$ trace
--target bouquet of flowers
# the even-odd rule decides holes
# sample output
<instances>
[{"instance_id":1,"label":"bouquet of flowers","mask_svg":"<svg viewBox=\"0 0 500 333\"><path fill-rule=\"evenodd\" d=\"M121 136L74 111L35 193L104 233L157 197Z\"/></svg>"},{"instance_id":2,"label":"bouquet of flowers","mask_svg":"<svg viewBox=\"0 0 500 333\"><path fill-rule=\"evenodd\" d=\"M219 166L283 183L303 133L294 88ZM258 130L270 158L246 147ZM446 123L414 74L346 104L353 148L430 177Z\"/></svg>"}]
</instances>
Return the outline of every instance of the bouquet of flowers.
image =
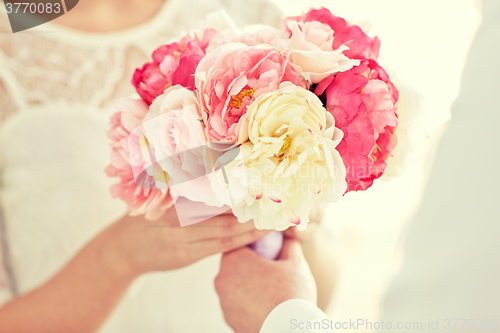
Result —
<instances>
[{"instance_id":1,"label":"bouquet of flowers","mask_svg":"<svg viewBox=\"0 0 500 333\"><path fill-rule=\"evenodd\" d=\"M262 25L250 26L240 31L229 22L225 28L207 28L191 32L174 42L160 46L152 53L152 60L136 70L132 82L140 97L115 102L109 133L112 148L111 163L107 169L109 177L119 177L120 181L111 188L112 195L126 202L132 215L144 214L154 220L175 204L179 216L194 211L185 202L202 204L208 213L186 224L196 222L230 208L241 223L253 220L258 229L284 230L293 225L302 230L306 228L312 210L319 206L324 208L348 192L365 190L385 173L394 173L409 148L404 140L408 133L401 122L410 122L415 108L410 97L404 97L384 69L377 62L381 40L367 36L369 27L368 23L352 24L325 8L312 9L300 16L284 18L284 30Z\"/></svg>"}]
</instances>

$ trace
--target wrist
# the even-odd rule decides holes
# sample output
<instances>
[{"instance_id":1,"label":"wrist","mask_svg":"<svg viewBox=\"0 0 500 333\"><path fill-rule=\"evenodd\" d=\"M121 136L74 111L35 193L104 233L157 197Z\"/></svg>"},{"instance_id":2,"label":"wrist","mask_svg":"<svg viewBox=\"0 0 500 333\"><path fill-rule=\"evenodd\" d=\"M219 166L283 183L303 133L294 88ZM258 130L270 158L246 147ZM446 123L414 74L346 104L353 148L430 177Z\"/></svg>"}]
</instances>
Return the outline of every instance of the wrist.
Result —
<instances>
[{"instance_id":1,"label":"wrist","mask_svg":"<svg viewBox=\"0 0 500 333\"><path fill-rule=\"evenodd\" d=\"M134 265L130 254L131 250L130 245L131 241L127 236L127 229L130 228L130 222L126 216L112 225L101 234L99 249L101 264L103 268L114 279L122 281L133 281L142 273L136 265Z\"/></svg>"}]
</instances>

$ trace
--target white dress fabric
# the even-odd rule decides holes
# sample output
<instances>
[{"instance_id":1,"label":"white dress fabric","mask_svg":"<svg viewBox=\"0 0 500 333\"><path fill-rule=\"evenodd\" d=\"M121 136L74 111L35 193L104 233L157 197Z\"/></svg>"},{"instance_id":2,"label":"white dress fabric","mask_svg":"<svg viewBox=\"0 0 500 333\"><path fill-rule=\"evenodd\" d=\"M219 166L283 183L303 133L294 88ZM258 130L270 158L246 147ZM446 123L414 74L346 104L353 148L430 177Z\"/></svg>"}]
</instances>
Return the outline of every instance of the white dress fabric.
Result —
<instances>
[{"instance_id":1,"label":"white dress fabric","mask_svg":"<svg viewBox=\"0 0 500 333\"><path fill-rule=\"evenodd\" d=\"M109 108L113 100L128 96L135 91L130 83L134 69L149 60L151 52L157 47L176 37L184 30L196 27L207 13L223 8L239 24L263 23L278 26L282 16L278 9L264 0L168 0L153 19L142 25L123 31L97 34L80 32L49 23L28 31L14 34L4 33L0 36L0 196L2 261L0 271L0 304L45 282L70 260L94 236L126 213L126 205L109 195L109 186L115 181L105 175L104 170L109 161L109 144L106 134L110 116ZM108 333L167 332L171 333L226 332L232 331L225 323L213 285L213 280L218 271L220 256L215 255L182 270L143 275L134 283L121 303L100 331ZM0 31L11 31L4 11L0 11Z\"/></svg>"}]
</instances>

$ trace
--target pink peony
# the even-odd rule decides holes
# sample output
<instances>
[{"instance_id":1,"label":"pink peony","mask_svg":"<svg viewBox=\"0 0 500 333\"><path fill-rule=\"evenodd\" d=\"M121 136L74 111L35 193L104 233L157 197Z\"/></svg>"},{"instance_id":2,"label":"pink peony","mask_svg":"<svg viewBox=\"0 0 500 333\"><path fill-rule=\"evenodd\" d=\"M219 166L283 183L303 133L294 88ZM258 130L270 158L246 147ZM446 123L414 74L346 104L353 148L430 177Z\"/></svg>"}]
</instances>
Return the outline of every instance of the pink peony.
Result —
<instances>
[{"instance_id":1,"label":"pink peony","mask_svg":"<svg viewBox=\"0 0 500 333\"><path fill-rule=\"evenodd\" d=\"M146 165L141 152L141 145L142 135L139 136L142 121L148 111L148 105L143 101L138 99L118 100L114 105L108 137L111 141L111 163L106 169L107 175L111 177L119 177L119 182L111 187L111 193L114 198L119 198L126 203L131 215L138 215L145 214L148 219L156 219L162 216L166 210L172 206L173 202L168 189L161 190L157 188L155 178L144 171Z\"/></svg>"},{"instance_id":2,"label":"pink peony","mask_svg":"<svg viewBox=\"0 0 500 333\"><path fill-rule=\"evenodd\" d=\"M149 104L158 96L162 94L168 87L178 84L194 91L194 73L199 62L205 56L205 51L211 38L215 35L216 31L212 29L208 29L204 31L203 39L193 38L188 35L182 38L180 42L161 46L154 51L152 55L153 61L144 64L142 68L136 70L133 76L132 83L141 97Z\"/></svg>"},{"instance_id":3,"label":"pink peony","mask_svg":"<svg viewBox=\"0 0 500 333\"><path fill-rule=\"evenodd\" d=\"M342 157L347 170L348 191L365 190L373 184L373 180L379 178L383 173L387 165L386 163L397 143L395 132L398 122L395 105L398 99L398 92L386 73L374 60L363 60L360 65L350 70L325 79L316 86L315 93L319 96L325 94L327 110L335 117L335 126L344 132L344 137L337 149Z\"/></svg>"},{"instance_id":4,"label":"pink peony","mask_svg":"<svg viewBox=\"0 0 500 333\"><path fill-rule=\"evenodd\" d=\"M326 8L312 9L300 16L292 17L288 17L284 19L285 28L288 28L287 21L310 22L316 21L328 25L333 31L333 43L332 47L334 51L343 45L350 47L349 50L344 50L344 55L352 59L372 59L377 60L380 46L380 41L378 37L370 38L367 35L360 26L350 24L342 18L334 15Z\"/></svg>"},{"instance_id":5,"label":"pink peony","mask_svg":"<svg viewBox=\"0 0 500 333\"><path fill-rule=\"evenodd\" d=\"M305 88L306 84L301 74L301 68L292 63L288 52L281 52L273 48L265 46L258 46L250 47L242 43L234 43L221 46L210 53L200 62L196 72L196 87L198 92L203 119L206 125L206 131L210 140L215 141L237 142L242 143L246 141L248 134L242 126L248 106L258 97L263 94L272 91L277 90L281 82L288 81L298 86Z\"/></svg>"}]
</instances>

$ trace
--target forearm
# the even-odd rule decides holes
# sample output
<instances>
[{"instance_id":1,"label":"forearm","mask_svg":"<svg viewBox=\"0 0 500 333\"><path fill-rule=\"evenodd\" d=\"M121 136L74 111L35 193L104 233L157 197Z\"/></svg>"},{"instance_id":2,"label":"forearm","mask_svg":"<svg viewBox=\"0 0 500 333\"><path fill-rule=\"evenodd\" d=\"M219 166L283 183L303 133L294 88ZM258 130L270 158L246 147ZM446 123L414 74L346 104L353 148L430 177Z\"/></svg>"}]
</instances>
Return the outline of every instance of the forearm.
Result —
<instances>
[{"instance_id":1,"label":"forearm","mask_svg":"<svg viewBox=\"0 0 500 333\"><path fill-rule=\"evenodd\" d=\"M315 237L309 241L303 244L303 249L304 255L309 265L316 282L318 293L318 307L324 311L328 305L333 294L337 274L336 273L336 260L333 254L331 240L328 234L325 233L319 228L316 233Z\"/></svg>"},{"instance_id":2,"label":"forearm","mask_svg":"<svg viewBox=\"0 0 500 333\"><path fill-rule=\"evenodd\" d=\"M6 304L0 311L0 332L25 333L37 332L42 333L62 332L73 333L95 332L117 305L136 275L131 272L123 261L119 260L119 249L114 245L118 226L114 225L100 234L94 239L72 259L70 263L49 281L36 289Z\"/></svg>"}]
</instances>

